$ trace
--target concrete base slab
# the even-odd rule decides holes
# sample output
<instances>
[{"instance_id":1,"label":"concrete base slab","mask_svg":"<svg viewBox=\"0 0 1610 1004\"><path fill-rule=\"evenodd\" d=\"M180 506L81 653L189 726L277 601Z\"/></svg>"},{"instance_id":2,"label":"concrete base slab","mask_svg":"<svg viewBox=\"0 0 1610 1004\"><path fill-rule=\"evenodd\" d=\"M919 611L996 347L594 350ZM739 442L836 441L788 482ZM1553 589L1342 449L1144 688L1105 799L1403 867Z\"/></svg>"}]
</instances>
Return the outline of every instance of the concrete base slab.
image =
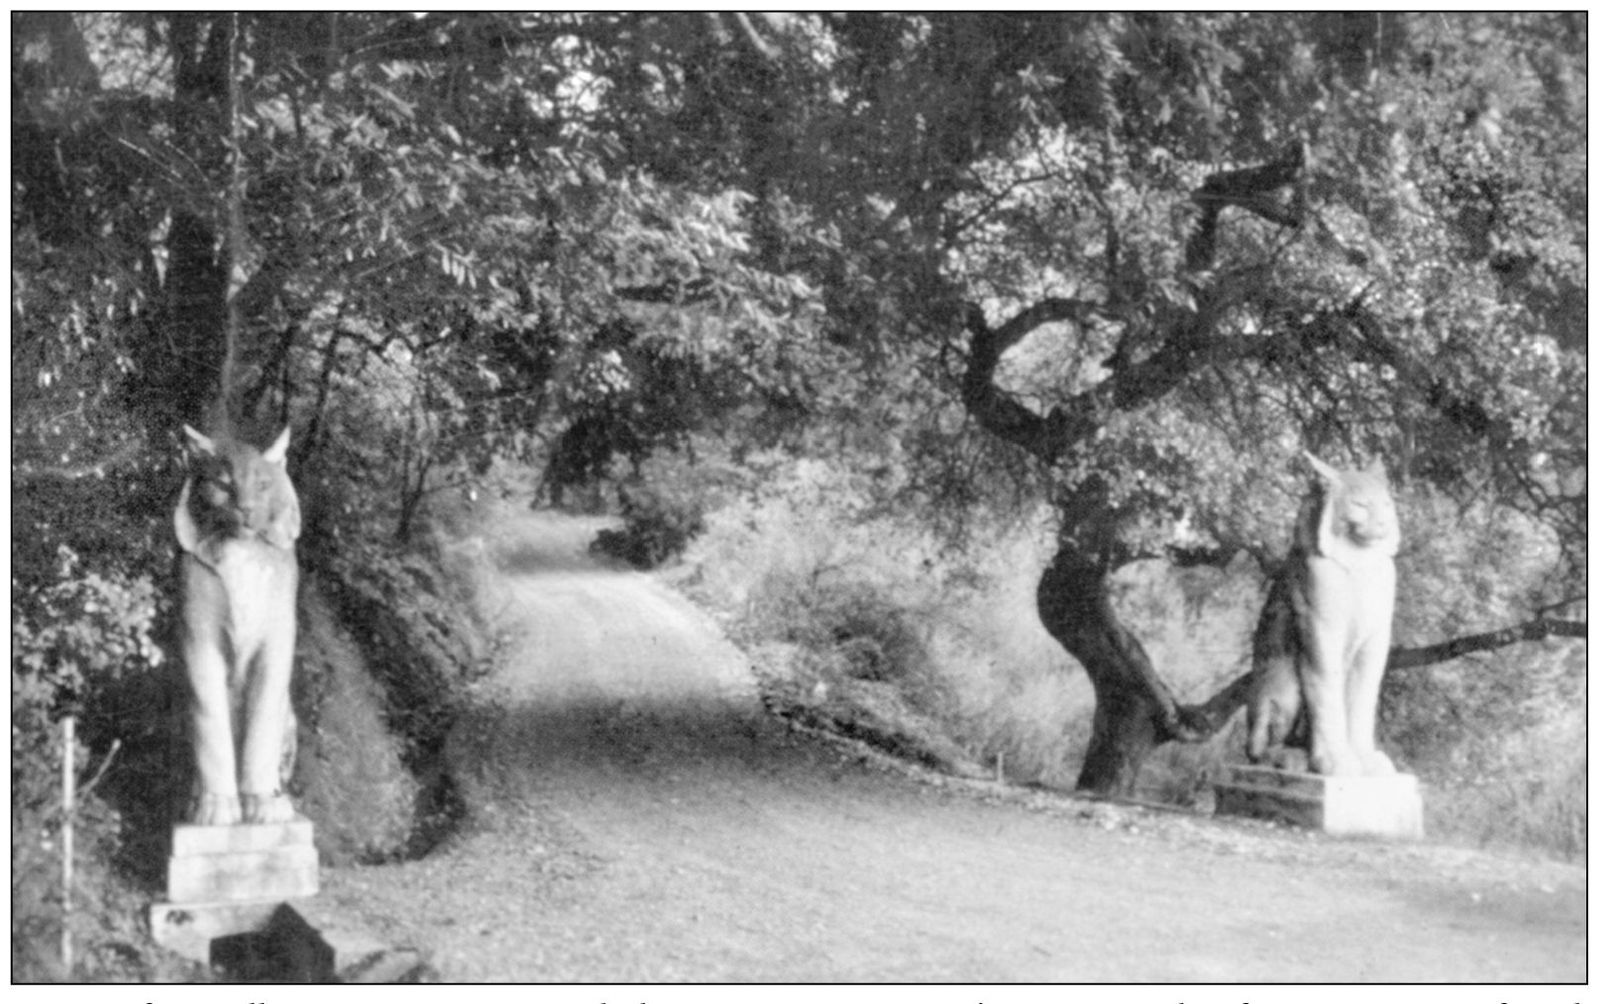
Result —
<instances>
[{"instance_id":1,"label":"concrete base slab","mask_svg":"<svg viewBox=\"0 0 1610 1004\"><path fill-rule=\"evenodd\" d=\"M153 904L149 909L149 920L153 939L162 946L193 961L211 964L212 946L215 940L232 936L259 932L267 928L272 917L285 903L279 900L206 902L170 902Z\"/></svg>"},{"instance_id":2,"label":"concrete base slab","mask_svg":"<svg viewBox=\"0 0 1610 1004\"><path fill-rule=\"evenodd\" d=\"M344 983L401 983L430 982L438 977L419 951L391 947L380 941L353 918L317 901L297 903L294 912L302 930L312 935L327 955L329 970L334 981ZM288 936L295 930L289 918L283 918L280 930Z\"/></svg>"},{"instance_id":3,"label":"concrete base slab","mask_svg":"<svg viewBox=\"0 0 1610 1004\"><path fill-rule=\"evenodd\" d=\"M275 901L177 904L154 904L150 909L151 928L155 941L187 958L224 969L232 979L250 982L339 983L431 982L437 975L418 951L389 947L362 929L360 925L318 903L304 900L293 903Z\"/></svg>"},{"instance_id":4,"label":"concrete base slab","mask_svg":"<svg viewBox=\"0 0 1610 1004\"><path fill-rule=\"evenodd\" d=\"M1262 766L1238 765L1227 768L1224 776L1216 786L1216 814L1278 819L1334 835L1364 835L1415 840L1423 837L1423 808L1416 777L1405 774L1376 777L1339 777L1284 771Z\"/></svg>"}]
</instances>

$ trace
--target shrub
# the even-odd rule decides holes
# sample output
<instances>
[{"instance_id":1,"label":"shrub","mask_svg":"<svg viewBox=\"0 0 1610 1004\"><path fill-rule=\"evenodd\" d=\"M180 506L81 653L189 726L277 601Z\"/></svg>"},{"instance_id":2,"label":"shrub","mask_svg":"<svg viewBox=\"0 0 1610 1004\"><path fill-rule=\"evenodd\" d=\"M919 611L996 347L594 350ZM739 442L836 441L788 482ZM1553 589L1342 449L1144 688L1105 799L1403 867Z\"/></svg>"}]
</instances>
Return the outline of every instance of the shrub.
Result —
<instances>
[{"instance_id":1,"label":"shrub","mask_svg":"<svg viewBox=\"0 0 1610 1004\"><path fill-rule=\"evenodd\" d=\"M1585 852L1585 833L1586 651L1581 642L1555 640L1517 645L1419 669L1388 672L1382 687L1381 730L1389 750L1427 783L1427 827L1432 833L1479 842L1537 846L1566 856ZM1393 638L1400 644L1425 644L1469 632L1489 630L1525 621L1540 607L1559 600L1558 542L1543 523L1489 504L1461 506L1444 497L1420 491L1403 497L1405 544L1399 560L1400 593Z\"/></svg>"},{"instance_id":2,"label":"shrub","mask_svg":"<svg viewBox=\"0 0 1610 1004\"><path fill-rule=\"evenodd\" d=\"M420 548L327 527L324 539L302 548L305 561L330 600L343 634L359 648L379 691L383 717L402 762L418 783L413 830L408 839L408 853L425 851L450 830L462 808L442 758L448 734L465 707L469 686L490 673L500 660L502 641L477 593L477 582L489 575L490 557L483 549L455 548L438 535L426 535ZM357 840L350 849L364 858L394 852L395 827L386 827L383 841ZM337 690L369 692L369 684L355 677L331 683ZM402 798L413 783L397 777L388 786L393 798ZM340 659L347 647L336 635L327 642L329 658ZM374 823L344 827L353 838ZM377 732L373 743L385 742Z\"/></svg>"},{"instance_id":3,"label":"shrub","mask_svg":"<svg viewBox=\"0 0 1610 1004\"><path fill-rule=\"evenodd\" d=\"M621 488L619 494L623 528L601 530L591 545L591 551L623 560L640 570L653 568L680 554L694 537L704 530L704 518L701 501L686 493L652 488L642 484L631 484Z\"/></svg>"},{"instance_id":4,"label":"shrub","mask_svg":"<svg viewBox=\"0 0 1610 1004\"><path fill-rule=\"evenodd\" d=\"M57 547L57 563L44 581L24 582L14 575L12 582L12 646L14 675L23 675L64 707L91 700L101 690L135 673L154 669L164 661L155 634L160 605L156 587L149 575L87 570L83 558L65 542Z\"/></svg>"},{"instance_id":5,"label":"shrub","mask_svg":"<svg viewBox=\"0 0 1610 1004\"><path fill-rule=\"evenodd\" d=\"M623 560L640 569L654 568L682 554L689 544L707 529L706 515L740 492L754 477L748 470L719 459L723 447L717 442L701 441L705 454L702 460L691 445L686 453L657 453L634 465L615 464L613 476L621 526L599 532L590 551Z\"/></svg>"},{"instance_id":6,"label":"shrub","mask_svg":"<svg viewBox=\"0 0 1610 1004\"><path fill-rule=\"evenodd\" d=\"M1427 829L1439 834L1480 843L1540 847L1568 859L1586 856L1586 753L1587 741L1585 655L1582 643L1553 642L1475 657L1413 673L1389 674L1394 701L1394 732L1405 737L1399 745L1410 752L1405 761L1427 783Z\"/></svg>"},{"instance_id":7,"label":"shrub","mask_svg":"<svg viewBox=\"0 0 1610 1004\"><path fill-rule=\"evenodd\" d=\"M106 487L51 484L41 492L25 486L14 499L14 528L22 532L12 576L11 695L13 974L16 979L138 979L149 971L138 933L122 917L128 892L110 869L114 858L125 852L121 812L100 796L113 789L125 766L138 761L139 741L157 731L165 709L159 670L164 660L158 640L167 608L150 572L151 554L142 552L143 536L106 503ZM86 787L76 800L71 924L78 962L71 974L60 967L59 948L64 905L60 883L64 817L59 780L65 755L81 780L94 764L94 780L113 782L96 791ZM81 723L74 749L62 750L59 720L70 713ZM109 763L119 768L103 778L99 771Z\"/></svg>"},{"instance_id":8,"label":"shrub","mask_svg":"<svg viewBox=\"0 0 1610 1004\"><path fill-rule=\"evenodd\" d=\"M333 531L331 538L305 550L314 557L314 567L330 592L341 619L370 657L386 696L388 722L405 741L405 756L412 760L434 754L460 706L465 685L491 672L496 658L490 632L461 591L429 557L394 544Z\"/></svg>"},{"instance_id":9,"label":"shrub","mask_svg":"<svg viewBox=\"0 0 1610 1004\"><path fill-rule=\"evenodd\" d=\"M56 741L54 688L37 676L17 673L14 664L11 693L11 830L12 960L13 978L27 982L66 978L60 969L58 948L63 907L60 890L61 806L59 780L62 751ZM14 652L18 634L14 609L13 622Z\"/></svg>"},{"instance_id":10,"label":"shrub","mask_svg":"<svg viewBox=\"0 0 1610 1004\"><path fill-rule=\"evenodd\" d=\"M1045 540L1030 526L981 520L971 539L959 545L919 528L922 524L872 504L867 478L851 470L808 461L782 467L776 480L755 496L710 513L708 529L684 556L690 590L720 613L735 637L755 651L773 647L765 687L774 701L806 700L814 693L834 697L875 694L858 683L890 683L905 706L942 726L970 756L988 763L999 753L1009 774L1027 781L1061 777L1070 755L1076 760L1091 698L1087 681L1038 623L1033 598ZM867 707L866 717L889 720L883 708Z\"/></svg>"},{"instance_id":11,"label":"shrub","mask_svg":"<svg viewBox=\"0 0 1610 1004\"><path fill-rule=\"evenodd\" d=\"M316 823L315 836L321 859L329 865L384 858L404 852L415 829L415 808L419 785L403 764L402 742L386 728L383 698L366 659L336 620L318 583L304 583L299 608L295 694L299 726L295 794L297 807Z\"/></svg>"}]
</instances>

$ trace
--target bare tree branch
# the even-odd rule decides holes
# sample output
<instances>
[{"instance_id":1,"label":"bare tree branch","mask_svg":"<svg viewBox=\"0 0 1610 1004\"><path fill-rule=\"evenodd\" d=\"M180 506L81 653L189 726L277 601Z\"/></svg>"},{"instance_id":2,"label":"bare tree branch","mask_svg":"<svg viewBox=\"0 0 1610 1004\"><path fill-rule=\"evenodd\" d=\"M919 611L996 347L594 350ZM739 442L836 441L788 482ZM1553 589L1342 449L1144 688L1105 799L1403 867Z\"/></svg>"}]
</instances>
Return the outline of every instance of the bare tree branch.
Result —
<instances>
[{"instance_id":1,"label":"bare tree branch","mask_svg":"<svg viewBox=\"0 0 1610 1004\"><path fill-rule=\"evenodd\" d=\"M1111 376L1042 416L996 385L993 379L1002 355L1042 325L1058 321L1082 322L1103 311L1099 305L1087 301L1054 297L1039 301L992 329L979 306L967 303L964 324L969 334L969 356L962 386L963 404L986 431L1022 448L1045 463L1054 463L1073 443L1098 431L1099 415L1108 410L1130 411L1162 397L1196 372L1203 357L1211 348L1213 328L1227 305L1234 299L1234 285L1228 279L1225 284L1201 294L1197 308L1173 310L1172 315L1158 323L1166 329L1161 347L1138 362L1122 356L1110 359Z\"/></svg>"},{"instance_id":2,"label":"bare tree branch","mask_svg":"<svg viewBox=\"0 0 1610 1004\"><path fill-rule=\"evenodd\" d=\"M1431 645L1411 648L1393 647L1387 665L1392 669L1418 668L1446 661L1475 652L1491 651L1524 641L1534 641L1549 637L1587 638L1587 622L1540 617L1532 621L1491 632L1457 638Z\"/></svg>"},{"instance_id":3,"label":"bare tree branch","mask_svg":"<svg viewBox=\"0 0 1610 1004\"><path fill-rule=\"evenodd\" d=\"M1281 155L1266 163L1252 167L1219 172L1208 177L1191 198L1203 209L1197 229L1187 245L1186 264L1192 271L1200 271L1211 267L1216 249L1216 231L1218 216L1225 208L1237 207L1282 226L1300 228L1306 217L1306 202L1301 184L1308 158L1306 142L1300 139L1291 143ZM1279 193L1288 187L1291 191L1290 198L1282 198Z\"/></svg>"},{"instance_id":4,"label":"bare tree branch","mask_svg":"<svg viewBox=\"0 0 1610 1004\"><path fill-rule=\"evenodd\" d=\"M1045 463L1053 463L1067 446L1067 413L1058 407L1045 416L1032 410L994 384L994 377L1002 355L1039 326L1057 320L1081 320L1091 308L1081 301L1053 298L1034 304L996 328L990 328L980 307L968 303L964 322L969 334L969 353L962 385L964 407L990 433L1023 449Z\"/></svg>"},{"instance_id":5,"label":"bare tree branch","mask_svg":"<svg viewBox=\"0 0 1610 1004\"><path fill-rule=\"evenodd\" d=\"M1490 632L1456 638L1431 645L1408 648L1395 646L1389 655L1388 668L1398 670L1423 668L1476 652L1497 650L1523 641L1535 641L1548 637L1587 638L1586 622L1540 617L1529 622ZM1173 737L1182 741L1203 741L1220 731L1244 704L1254 676L1250 672L1239 676L1206 701L1198 705L1179 707L1179 725Z\"/></svg>"}]
</instances>

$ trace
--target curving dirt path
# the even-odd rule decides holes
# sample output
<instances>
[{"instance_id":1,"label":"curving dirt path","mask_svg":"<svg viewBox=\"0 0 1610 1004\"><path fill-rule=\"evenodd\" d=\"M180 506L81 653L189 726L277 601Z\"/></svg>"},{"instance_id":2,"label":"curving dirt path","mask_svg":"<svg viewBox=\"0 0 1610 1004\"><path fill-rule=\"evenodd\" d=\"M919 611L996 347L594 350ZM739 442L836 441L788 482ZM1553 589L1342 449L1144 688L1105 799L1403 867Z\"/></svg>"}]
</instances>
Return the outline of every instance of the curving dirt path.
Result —
<instances>
[{"instance_id":1,"label":"curving dirt path","mask_svg":"<svg viewBox=\"0 0 1610 1004\"><path fill-rule=\"evenodd\" d=\"M510 619L524 630L511 665L456 735L455 748L473 821L464 834L423 861L324 872L324 894L396 944L423 948L446 982L1041 982L1573 982L1587 979L1585 869L1448 847L1323 840L1304 833L916 777L846 748L789 732L761 711L744 658L699 611L650 576L597 567L584 556L589 524L533 515L506 561Z\"/></svg>"}]
</instances>

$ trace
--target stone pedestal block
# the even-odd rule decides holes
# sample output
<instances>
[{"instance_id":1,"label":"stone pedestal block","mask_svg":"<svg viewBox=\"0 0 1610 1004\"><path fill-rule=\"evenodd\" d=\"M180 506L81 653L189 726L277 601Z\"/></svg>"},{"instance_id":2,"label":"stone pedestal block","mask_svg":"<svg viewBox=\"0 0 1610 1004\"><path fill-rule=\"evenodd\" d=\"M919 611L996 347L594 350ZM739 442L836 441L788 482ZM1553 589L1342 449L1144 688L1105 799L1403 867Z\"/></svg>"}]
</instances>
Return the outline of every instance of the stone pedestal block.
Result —
<instances>
[{"instance_id":1,"label":"stone pedestal block","mask_svg":"<svg viewBox=\"0 0 1610 1004\"><path fill-rule=\"evenodd\" d=\"M197 961L208 961L214 939L263 930L285 901L309 898L318 892L318 863L311 822L301 817L287 823L220 826L177 825L173 829L167 888L169 902L153 904L150 911L151 928L156 942Z\"/></svg>"},{"instance_id":2,"label":"stone pedestal block","mask_svg":"<svg viewBox=\"0 0 1610 1004\"><path fill-rule=\"evenodd\" d=\"M169 899L175 902L207 902L282 899L311 896L318 891L317 857L311 821L300 818L287 823L222 826L177 825L173 830L167 889Z\"/></svg>"},{"instance_id":3,"label":"stone pedestal block","mask_svg":"<svg viewBox=\"0 0 1610 1004\"><path fill-rule=\"evenodd\" d=\"M1216 788L1216 814L1279 819L1330 834L1415 839L1423 837L1423 808L1416 777L1409 775L1338 777L1286 771L1260 766L1240 765L1229 767Z\"/></svg>"}]
</instances>

